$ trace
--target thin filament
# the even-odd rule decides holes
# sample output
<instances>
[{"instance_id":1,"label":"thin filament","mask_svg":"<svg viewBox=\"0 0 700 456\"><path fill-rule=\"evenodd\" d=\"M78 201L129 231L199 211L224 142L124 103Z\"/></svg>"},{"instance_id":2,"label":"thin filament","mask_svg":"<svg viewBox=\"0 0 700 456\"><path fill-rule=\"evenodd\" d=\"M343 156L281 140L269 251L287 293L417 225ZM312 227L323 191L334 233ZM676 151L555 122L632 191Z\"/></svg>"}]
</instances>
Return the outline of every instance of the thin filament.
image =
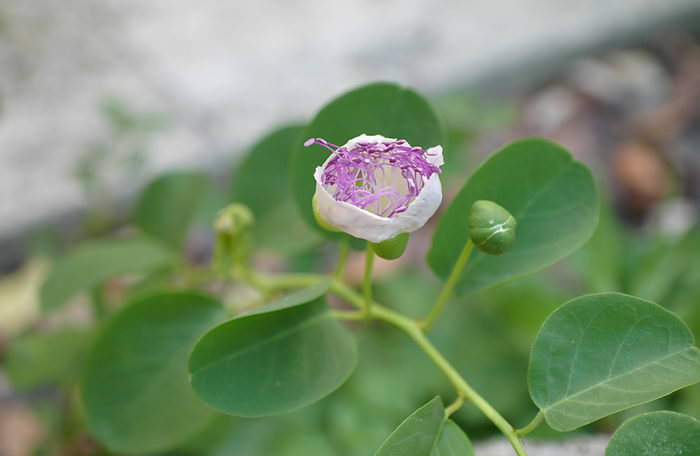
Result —
<instances>
[{"instance_id":1,"label":"thin filament","mask_svg":"<svg viewBox=\"0 0 700 456\"><path fill-rule=\"evenodd\" d=\"M335 200L349 203L362 209L383 217L391 217L406 210L410 204L419 194L431 176L442 171L427 160L427 152L419 147L411 147L405 140L370 142L359 142L350 148L339 147L320 138L312 138L303 143L307 147L314 144L322 145L335 155L328 161L322 176L321 183L332 195ZM392 178L395 170L399 170L401 179Z\"/></svg>"}]
</instances>

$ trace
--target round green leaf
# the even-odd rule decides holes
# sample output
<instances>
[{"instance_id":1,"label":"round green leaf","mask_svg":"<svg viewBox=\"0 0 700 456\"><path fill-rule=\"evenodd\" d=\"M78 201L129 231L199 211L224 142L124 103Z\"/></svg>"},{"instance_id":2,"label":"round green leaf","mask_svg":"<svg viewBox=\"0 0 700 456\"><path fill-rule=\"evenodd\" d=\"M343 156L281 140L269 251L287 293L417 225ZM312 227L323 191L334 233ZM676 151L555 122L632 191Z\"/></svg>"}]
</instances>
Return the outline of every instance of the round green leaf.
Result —
<instances>
[{"instance_id":1,"label":"round green leaf","mask_svg":"<svg viewBox=\"0 0 700 456\"><path fill-rule=\"evenodd\" d=\"M232 200L249 206L257 218L261 218L271 211L275 210L290 194L289 187L288 164L295 142L303 130L303 126L290 126L275 130L253 145L243 160L234 169L232 180Z\"/></svg>"},{"instance_id":2,"label":"round green leaf","mask_svg":"<svg viewBox=\"0 0 700 456\"><path fill-rule=\"evenodd\" d=\"M40 290L41 305L44 310L52 310L59 307L80 292L87 291L113 277L126 274L144 274L166 266L174 260L172 252L157 243L147 239L131 239L127 240L93 241L85 243L57 262Z\"/></svg>"},{"instance_id":3,"label":"round green leaf","mask_svg":"<svg viewBox=\"0 0 700 456\"><path fill-rule=\"evenodd\" d=\"M384 136L405 139L412 145L426 148L445 144L444 128L435 111L425 99L413 90L388 83L374 83L350 91L333 100L322 109L304 130L301 136L297 139L290 166L292 188L297 205L307 223L328 236L336 238L340 235L323 230L315 222L312 209L312 197L315 191L314 169L324 163L329 154L328 150L318 146L305 148L303 144L306 139L313 137L323 138L332 143L340 145L361 134L380 134Z\"/></svg>"},{"instance_id":4,"label":"round green leaf","mask_svg":"<svg viewBox=\"0 0 700 456\"><path fill-rule=\"evenodd\" d=\"M694 346L694 339L688 327L675 315L654 303L618 293L603 293L581 297L565 303L546 320L535 341L532 351L528 375L529 392L534 402L542 410L549 425L558 431L569 431L621 410L653 400L700 381L700 350Z\"/></svg>"},{"instance_id":5,"label":"round green leaf","mask_svg":"<svg viewBox=\"0 0 700 456\"><path fill-rule=\"evenodd\" d=\"M434 234L428 260L433 271L444 280L448 277L464 245L469 238L468 221L471 207L476 200L490 200L500 205L512 214L517 222L517 236L513 248L501 256L493 256L477 251L473 253L455 288L460 294L469 293L529 274L546 267L575 251L590 237L597 224L599 200L597 191L591 174L587 167L574 159L565 149L544 139L529 138L510 143L487 159L472 175L442 217Z\"/></svg>"},{"instance_id":6,"label":"round green leaf","mask_svg":"<svg viewBox=\"0 0 700 456\"><path fill-rule=\"evenodd\" d=\"M175 248L181 247L185 239L190 223L195 215L199 205L204 199L210 184L210 178L206 173L177 171L165 174L152 181L145 189L136 204L133 216L135 224L145 233Z\"/></svg>"},{"instance_id":7,"label":"round green leaf","mask_svg":"<svg viewBox=\"0 0 700 456\"><path fill-rule=\"evenodd\" d=\"M242 162L238 164L233 174L231 195L232 201L244 204L250 208L256 217L256 228L253 233L253 238L256 245L262 248L272 249L286 253L294 253L310 247L319 242L319 236L301 219L295 205L290 189L288 166L292 150L302 131L303 126L289 126L274 131L263 138L252 147ZM285 230L280 230L279 226L285 226Z\"/></svg>"},{"instance_id":8,"label":"round green leaf","mask_svg":"<svg viewBox=\"0 0 700 456\"><path fill-rule=\"evenodd\" d=\"M402 422L379 448L374 456L431 456L446 418L443 404L439 396L435 398L417 410Z\"/></svg>"},{"instance_id":9,"label":"round green leaf","mask_svg":"<svg viewBox=\"0 0 700 456\"><path fill-rule=\"evenodd\" d=\"M118 312L104 327L88 359L82 383L82 395L86 410L88 428L97 439L111 450L121 453L138 454L157 452L168 450L203 430L216 413L201 402L188 386L187 357L193 345L206 329L220 321L224 316L221 306L211 298L193 293L170 293L151 296L131 303Z\"/></svg>"},{"instance_id":10,"label":"round green leaf","mask_svg":"<svg viewBox=\"0 0 700 456\"><path fill-rule=\"evenodd\" d=\"M660 411L637 416L624 423L614 434L606 450L606 456L700 456L700 421L689 416L667 411Z\"/></svg>"},{"instance_id":11,"label":"round green leaf","mask_svg":"<svg viewBox=\"0 0 700 456\"><path fill-rule=\"evenodd\" d=\"M432 451L431 456L474 456L475 454L470 440L461 428L453 420L447 420L444 425L436 446Z\"/></svg>"},{"instance_id":12,"label":"round green leaf","mask_svg":"<svg viewBox=\"0 0 700 456\"><path fill-rule=\"evenodd\" d=\"M289 295L279 301L224 323L212 329L198 341L189 359L192 389L210 406L231 415L254 417L284 413L310 404L328 395L345 382L354 369L357 361L357 348L353 337L328 310L323 297L328 289L328 282Z\"/></svg>"}]
</instances>

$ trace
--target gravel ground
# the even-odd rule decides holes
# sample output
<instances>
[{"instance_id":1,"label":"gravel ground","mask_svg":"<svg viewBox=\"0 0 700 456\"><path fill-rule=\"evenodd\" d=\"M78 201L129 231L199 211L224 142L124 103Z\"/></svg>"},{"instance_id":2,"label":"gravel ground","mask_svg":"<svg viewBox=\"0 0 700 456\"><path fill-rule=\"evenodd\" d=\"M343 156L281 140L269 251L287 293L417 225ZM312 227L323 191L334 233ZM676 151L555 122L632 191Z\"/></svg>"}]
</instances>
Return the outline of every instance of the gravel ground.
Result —
<instances>
[{"instance_id":1,"label":"gravel ground","mask_svg":"<svg viewBox=\"0 0 700 456\"><path fill-rule=\"evenodd\" d=\"M107 97L114 97L141 112L162 114L168 126L148 143L149 159L139 174L111 172L103 180L117 197L129 193L150 173L195 162L212 168L273 124L307 117L331 96L351 86L378 79L394 79L432 94L451 86L460 86L506 72L524 62L590 49L605 40L700 8L697 0L601 0L460 1L396 0L346 2L309 0L272 0L245 2L170 0L64 0L0 1L0 153L0 239L17 234L33 224L85 206L85 198L72 175L80 155L110 134L96 107Z\"/></svg>"},{"instance_id":2,"label":"gravel ground","mask_svg":"<svg viewBox=\"0 0 700 456\"><path fill-rule=\"evenodd\" d=\"M565 442L526 442L525 446L529 456L603 456L605 452L605 448L609 440L609 436L594 436L590 437L584 437L568 440ZM476 456L512 456L513 452L512 448L508 442L502 439L496 439L485 442L481 442L475 445Z\"/></svg>"}]
</instances>

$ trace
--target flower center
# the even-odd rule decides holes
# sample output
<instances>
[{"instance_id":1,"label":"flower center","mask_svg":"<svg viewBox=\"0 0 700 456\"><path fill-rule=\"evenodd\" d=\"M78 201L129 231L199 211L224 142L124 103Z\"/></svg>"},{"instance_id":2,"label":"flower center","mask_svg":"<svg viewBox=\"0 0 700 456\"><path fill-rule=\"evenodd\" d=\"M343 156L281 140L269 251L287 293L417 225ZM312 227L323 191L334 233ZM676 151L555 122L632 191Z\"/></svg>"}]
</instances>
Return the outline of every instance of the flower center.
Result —
<instances>
[{"instance_id":1,"label":"flower center","mask_svg":"<svg viewBox=\"0 0 700 456\"><path fill-rule=\"evenodd\" d=\"M308 147L313 144L318 144L330 150L334 155L327 163L320 182L335 200L346 202L382 217L391 217L406 210L410 204L419 194L431 176L442 171L427 160L427 152L419 147L412 147L404 140L390 140L374 142L359 142L349 148L332 144L320 138L311 138L303 144Z\"/></svg>"}]
</instances>

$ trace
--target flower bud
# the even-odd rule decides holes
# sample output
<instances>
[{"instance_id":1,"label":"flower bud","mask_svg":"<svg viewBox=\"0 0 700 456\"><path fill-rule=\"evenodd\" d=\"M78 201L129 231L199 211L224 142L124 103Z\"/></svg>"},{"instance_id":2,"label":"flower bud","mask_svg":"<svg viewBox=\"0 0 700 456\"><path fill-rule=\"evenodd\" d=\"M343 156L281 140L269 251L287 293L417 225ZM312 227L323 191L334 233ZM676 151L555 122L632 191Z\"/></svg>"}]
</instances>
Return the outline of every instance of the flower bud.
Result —
<instances>
[{"instance_id":1,"label":"flower bud","mask_svg":"<svg viewBox=\"0 0 700 456\"><path fill-rule=\"evenodd\" d=\"M409 238L409 233L401 233L392 238L386 240L378 243L370 243L375 254L384 259L391 260L399 258L404 252L407 246Z\"/></svg>"},{"instance_id":2,"label":"flower bud","mask_svg":"<svg viewBox=\"0 0 700 456\"><path fill-rule=\"evenodd\" d=\"M218 212L214 225L215 231L219 234L229 235L238 237L249 234L254 223L254 216L248 207L239 203L233 203Z\"/></svg>"},{"instance_id":3,"label":"flower bud","mask_svg":"<svg viewBox=\"0 0 700 456\"><path fill-rule=\"evenodd\" d=\"M486 253L494 255L500 255L511 249L515 241L515 233L517 224L515 218L503 207L491 201L480 200L475 202L472 206L469 217L469 234L472 241L477 248Z\"/></svg>"},{"instance_id":4,"label":"flower bud","mask_svg":"<svg viewBox=\"0 0 700 456\"><path fill-rule=\"evenodd\" d=\"M214 224L214 229L216 233L216 245L214 255L214 268L223 273L228 272L234 264L244 261L247 257L250 245L250 236L254 223L254 216L247 206L237 203L233 203L220 211L217 215Z\"/></svg>"}]
</instances>

